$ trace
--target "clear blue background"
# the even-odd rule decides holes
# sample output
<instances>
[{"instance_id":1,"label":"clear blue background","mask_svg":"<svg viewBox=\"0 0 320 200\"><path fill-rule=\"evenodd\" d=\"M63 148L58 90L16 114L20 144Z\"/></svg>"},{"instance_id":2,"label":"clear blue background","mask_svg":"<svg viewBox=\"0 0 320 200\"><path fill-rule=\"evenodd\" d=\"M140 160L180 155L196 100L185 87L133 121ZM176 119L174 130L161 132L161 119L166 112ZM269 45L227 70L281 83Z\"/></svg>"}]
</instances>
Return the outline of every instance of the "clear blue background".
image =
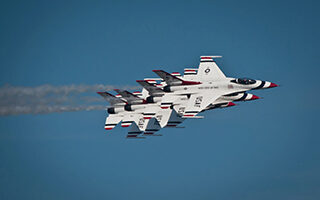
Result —
<instances>
[{"instance_id":1,"label":"clear blue background","mask_svg":"<svg viewBox=\"0 0 320 200\"><path fill-rule=\"evenodd\" d=\"M164 129L160 132L165 136L140 140L125 140L127 130L119 127L109 133L103 129L106 113L100 111L0 117L0 199L120 199L184 199L282 199L320 199L319 101L319 16L319 1L104 1L2 1L0 5L0 85L9 84L21 86L84 84L97 84L136 85L135 80L154 76L152 69L182 72L185 67L198 67L199 55L216 54L225 56L218 63L227 76L239 77L243 76L275 82L282 87L253 93L265 99L243 103L235 107L207 112L204 120L189 120L184 123L186 129Z\"/></svg>"}]
</instances>

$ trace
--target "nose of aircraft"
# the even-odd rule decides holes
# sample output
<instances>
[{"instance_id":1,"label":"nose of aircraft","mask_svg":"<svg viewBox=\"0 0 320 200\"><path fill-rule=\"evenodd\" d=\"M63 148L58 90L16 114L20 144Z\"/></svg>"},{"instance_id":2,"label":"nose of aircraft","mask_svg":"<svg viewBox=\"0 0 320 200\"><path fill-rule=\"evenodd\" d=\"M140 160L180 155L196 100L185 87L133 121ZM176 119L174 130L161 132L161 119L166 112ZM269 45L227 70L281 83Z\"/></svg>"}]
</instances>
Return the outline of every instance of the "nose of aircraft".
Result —
<instances>
[{"instance_id":1,"label":"nose of aircraft","mask_svg":"<svg viewBox=\"0 0 320 200\"><path fill-rule=\"evenodd\" d=\"M237 105L235 103L231 102L230 101L227 105L227 107L233 106Z\"/></svg>"},{"instance_id":2,"label":"nose of aircraft","mask_svg":"<svg viewBox=\"0 0 320 200\"><path fill-rule=\"evenodd\" d=\"M262 88L269 88L278 87L278 85L274 83L266 81L264 87Z\"/></svg>"},{"instance_id":3,"label":"nose of aircraft","mask_svg":"<svg viewBox=\"0 0 320 200\"><path fill-rule=\"evenodd\" d=\"M259 99L261 98L255 95L252 95L251 99L249 100L254 100Z\"/></svg>"},{"instance_id":4,"label":"nose of aircraft","mask_svg":"<svg viewBox=\"0 0 320 200\"><path fill-rule=\"evenodd\" d=\"M259 99L261 98L257 96L252 94L248 93L245 98L245 99L242 100L245 101L249 101Z\"/></svg>"},{"instance_id":5,"label":"nose of aircraft","mask_svg":"<svg viewBox=\"0 0 320 200\"><path fill-rule=\"evenodd\" d=\"M278 87L278 85L274 83L271 82L270 86L268 87L270 88L274 87Z\"/></svg>"}]
</instances>

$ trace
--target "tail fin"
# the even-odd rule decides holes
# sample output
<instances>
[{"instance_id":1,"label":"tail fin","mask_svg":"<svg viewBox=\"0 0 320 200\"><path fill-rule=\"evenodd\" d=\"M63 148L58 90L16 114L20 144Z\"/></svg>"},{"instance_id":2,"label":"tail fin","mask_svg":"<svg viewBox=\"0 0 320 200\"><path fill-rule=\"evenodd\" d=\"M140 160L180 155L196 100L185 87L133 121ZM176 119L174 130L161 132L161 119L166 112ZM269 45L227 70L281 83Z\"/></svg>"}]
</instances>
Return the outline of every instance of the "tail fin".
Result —
<instances>
[{"instance_id":1,"label":"tail fin","mask_svg":"<svg viewBox=\"0 0 320 200\"><path fill-rule=\"evenodd\" d=\"M153 135L153 134L161 129L159 122L158 123L157 119L153 118L151 119L150 119L145 130L145 133L143 134L148 135Z\"/></svg>"},{"instance_id":2,"label":"tail fin","mask_svg":"<svg viewBox=\"0 0 320 200\"><path fill-rule=\"evenodd\" d=\"M109 115L106 119L105 126L105 130L110 130L114 128L122 119L123 117L119 115L113 116L115 115Z\"/></svg>"},{"instance_id":3,"label":"tail fin","mask_svg":"<svg viewBox=\"0 0 320 200\"><path fill-rule=\"evenodd\" d=\"M161 128L165 127L166 126L168 122L172 112L175 109L162 109L158 112L157 113L155 117Z\"/></svg>"},{"instance_id":4,"label":"tail fin","mask_svg":"<svg viewBox=\"0 0 320 200\"><path fill-rule=\"evenodd\" d=\"M137 136L143 133L143 131L141 131L136 123L134 123L136 122L132 123L131 127L127 135L127 138L145 138L143 137L139 137Z\"/></svg>"},{"instance_id":5,"label":"tail fin","mask_svg":"<svg viewBox=\"0 0 320 200\"><path fill-rule=\"evenodd\" d=\"M185 68L184 70L184 74L183 79L186 80L193 80L197 78L197 75L196 77L198 69L190 68Z\"/></svg>"},{"instance_id":6,"label":"tail fin","mask_svg":"<svg viewBox=\"0 0 320 200\"><path fill-rule=\"evenodd\" d=\"M166 125L168 127L175 127L183 122L185 119L180 117L180 115L174 110L176 109L173 109L169 119Z\"/></svg>"},{"instance_id":7,"label":"tail fin","mask_svg":"<svg viewBox=\"0 0 320 200\"><path fill-rule=\"evenodd\" d=\"M214 60L214 58L221 58L221 56L202 56L199 58L201 58L199 67L197 75L197 79L201 81L216 81L225 79L226 77L224 74L217 65Z\"/></svg>"}]
</instances>

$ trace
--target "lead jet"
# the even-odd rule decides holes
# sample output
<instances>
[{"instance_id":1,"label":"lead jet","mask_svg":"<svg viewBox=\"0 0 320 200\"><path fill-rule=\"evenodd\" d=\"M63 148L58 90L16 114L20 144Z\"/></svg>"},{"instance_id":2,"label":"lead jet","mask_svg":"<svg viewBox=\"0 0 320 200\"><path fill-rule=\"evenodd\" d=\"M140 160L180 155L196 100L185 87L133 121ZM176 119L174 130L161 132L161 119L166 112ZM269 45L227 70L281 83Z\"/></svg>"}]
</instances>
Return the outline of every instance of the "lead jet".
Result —
<instances>
[{"instance_id":1,"label":"lead jet","mask_svg":"<svg viewBox=\"0 0 320 200\"><path fill-rule=\"evenodd\" d=\"M215 62L215 58L220 58L220 56L200 56L200 64L198 69L190 68L185 69L183 76L176 72L171 74L161 70L152 70L161 78L150 78L136 81L143 87L140 97L127 91L121 90L115 90L119 94L115 96L106 92L97 92L102 96L109 101L111 106L107 110L109 117L107 117L105 126L106 130L112 129L121 121L122 127L130 127L127 138L145 138L140 136L153 135L162 128L169 127L176 127L186 119L203 118L203 116L199 116L198 114L209 110L234 106L234 101L248 101L260 98L247 92L251 90L264 89L278 86L272 82L245 78L236 78L226 77Z\"/></svg>"},{"instance_id":2,"label":"lead jet","mask_svg":"<svg viewBox=\"0 0 320 200\"><path fill-rule=\"evenodd\" d=\"M184 111L180 112L183 118L197 118L196 115L201 112L205 110L212 105L216 101L220 98L225 99L229 97L231 99L242 93L245 94L245 92L251 90L264 89L268 88L277 87L278 85L268 81L257 80L246 78L236 78L226 77L224 73L219 68L214 60L215 58L219 58L222 56L201 56L200 64L196 75L194 76L192 81L184 80L176 77L162 70L152 70L166 82L166 86L164 87L164 91L173 93L176 95L188 95L188 100L186 101ZM254 98L258 98L255 95Z\"/></svg>"}]
</instances>

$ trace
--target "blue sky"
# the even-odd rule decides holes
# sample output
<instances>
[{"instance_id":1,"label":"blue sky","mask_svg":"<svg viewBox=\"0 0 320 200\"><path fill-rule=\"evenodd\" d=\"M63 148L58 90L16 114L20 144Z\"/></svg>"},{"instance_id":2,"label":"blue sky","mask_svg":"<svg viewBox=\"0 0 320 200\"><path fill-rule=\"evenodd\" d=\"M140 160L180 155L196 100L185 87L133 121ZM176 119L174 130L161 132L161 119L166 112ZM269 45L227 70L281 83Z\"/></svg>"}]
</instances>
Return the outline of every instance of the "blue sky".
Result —
<instances>
[{"instance_id":1,"label":"blue sky","mask_svg":"<svg viewBox=\"0 0 320 200\"><path fill-rule=\"evenodd\" d=\"M110 133L103 129L106 113L102 111L59 113L43 115L25 115L0 117L0 199L139 199L282 199L320 199L320 137L318 131L319 91L319 3L315 1L111 1L12 1L0 3L0 86L7 84L19 86L90 84L136 85L135 80L154 76L152 69L182 72L185 67L198 67L200 55L216 54L225 56L218 63L227 76L244 77L273 81L282 87L252 93L265 98L252 102L246 102L234 107L207 112L204 120L189 120L184 123L186 129L164 129L160 132L165 136L140 140L125 140L126 129L118 127Z\"/></svg>"}]
</instances>

